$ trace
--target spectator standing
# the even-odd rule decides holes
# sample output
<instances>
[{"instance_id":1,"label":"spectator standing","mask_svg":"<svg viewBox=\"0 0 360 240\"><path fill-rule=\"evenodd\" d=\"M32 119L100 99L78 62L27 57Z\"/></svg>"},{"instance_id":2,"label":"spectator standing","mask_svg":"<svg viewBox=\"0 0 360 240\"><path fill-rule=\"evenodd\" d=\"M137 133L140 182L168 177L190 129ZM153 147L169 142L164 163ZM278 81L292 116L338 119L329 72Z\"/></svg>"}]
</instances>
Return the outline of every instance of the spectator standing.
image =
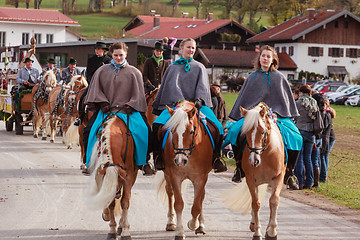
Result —
<instances>
[{"instance_id":1,"label":"spectator standing","mask_svg":"<svg viewBox=\"0 0 360 240\"><path fill-rule=\"evenodd\" d=\"M217 118L222 124L223 127L225 127L226 123L228 120L228 112L226 106L225 101L221 93L221 88L220 83L221 82L217 81L210 86L212 100L213 102L213 110ZM216 106L214 106L214 101L216 102L216 104L215 102ZM216 99L213 100L213 97L214 98Z\"/></svg>"},{"instance_id":2,"label":"spectator standing","mask_svg":"<svg viewBox=\"0 0 360 240\"><path fill-rule=\"evenodd\" d=\"M172 62L172 52L175 45L177 41L177 39L172 37L166 38L168 37L164 37L162 41L163 46L164 50L163 56L166 61ZM169 40L171 41L169 44Z\"/></svg>"},{"instance_id":3,"label":"spectator standing","mask_svg":"<svg viewBox=\"0 0 360 240\"><path fill-rule=\"evenodd\" d=\"M86 78L89 84L90 84L92 77L97 69L103 65L106 64L110 63L111 59L107 54L107 53L109 50L104 42L99 42L101 41L95 43L95 55L92 55L88 58L86 72Z\"/></svg>"},{"instance_id":4,"label":"spectator standing","mask_svg":"<svg viewBox=\"0 0 360 240\"><path fill-rule=\"evenodd\" d=\"M329 163L329 154L335 142L335 134L334 132L332 118L333 120L336 116L336 111L332 108L330 107L330 103L328 99L325 99L325 120L323 120L329 123L325 126L327 126L324 130L322 134L322 146L320 150L320 176L319 181L324 183L326 182L327 174Z\"/></svg>"},{"instance_id":5,"label":"spectator standing","mask_svg":"<svg viewBox=\"0 0 360 240\"><path fill-rule=\"evenodd\" d=\"M314 132L313 123L315 118L315 114L319 109L317 103L315 99L311 97L311 89L309 85L302 85L299 90L300 90L300 96L296 103L297 108L299 112L300 116L296 118L296 124L303 138L303 145L299 155L298 160L295 167L295 174L298 180L299 184L299 189L304 189L302 188L310 189L312 188L313 178L313 167L312 163L311 158L312 151L315 140L315 136ZM304 166L306 178L304 183Z\"/></svg>"},{"instance_id":6,"label":"spectator standing","mask_svg":"<svg viewBox=\"0 0 360 240\"><path fill-rule=\"evenodd\" d=\"M80 69L76 67L77 61L73 58L71 57L69 60L69 62L68 67L63 70L62 71L61 84L68 84L73 76L78 75L82 74L81 73Z\"/></svg>"},{"instance_id":7,"label":"spectator standing","mask_svg":"<svg viewBox=\"0 0 360 240\"><path fill-rule=\"evenodd\" d=\"M163 46L161 42L156 42L154 46L153 53L151 57L146 59L144 63L143 72L143 78L145 90L145 92L151 91L152 90L160 85L164 74L169 65L169 62L164 60L163 54L164 50Z\"/></svg>"},{"instance_id":8,"label":"spectator standing","mask_svg":"<svg viewBox=\"0 0 360 240\"><path fill-rule=\"evenodd\" d=\"M19 89L21 90L30 89L39 81L39 72L37 69L33 68L32 69L33 60L32 60L29 58L25 58L24 62L25 66L19 70L18 75L17 73L16 81L19 85Z\"/></svg>"}]
</instances>

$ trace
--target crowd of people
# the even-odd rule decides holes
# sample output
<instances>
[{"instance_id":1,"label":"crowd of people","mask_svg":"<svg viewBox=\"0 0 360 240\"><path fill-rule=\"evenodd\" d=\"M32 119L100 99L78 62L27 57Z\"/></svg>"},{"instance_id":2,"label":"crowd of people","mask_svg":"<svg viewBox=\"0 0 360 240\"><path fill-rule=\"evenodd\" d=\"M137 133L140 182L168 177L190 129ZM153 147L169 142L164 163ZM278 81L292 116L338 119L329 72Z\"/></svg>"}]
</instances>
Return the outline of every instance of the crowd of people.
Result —
<instances>
[{"instance_id":1,"label":"crowd of people","mask_svg":"<svg viewBox=\"0 0 360 240\"><path fill-rule=\"evenodd\" d=\"M146 144L136 148L141 149L137 163L142 169L145 175L151 175L166 167L161 155L161 143L157 137L158 129L170 119L166 106L174 108L179 101L185 100L192 101L210 125L211 134L215 142L213 152L213 167L215 172L222 172L228 170L220 154L221 148L231 144L235 154L236 168L232 181L240 182L244 176L241 166L241 159L246 143L244 137L241 133L241 125L244 120L239 107L249 109L261 102L266 103L277 118L278 125L284 142L287 159L287 165L284 181L291 189L309 189L319 186L319 182L326 182L327 172L329 164L329 154L335 142L335 136L331 120L336 117L335 110L330 107L329 101L320 94L312 92L309 85L304 85L293 91L284 75L278 71L279 61L276 51L268 45L262 46L254 65L255 71L246 78L229 115L221 91L220 82L215 82L210 85L207 72L203 64L193 59L196 49L196 41L189 38L182 41L179 46L181 55L180 59L173 61L171 52L178 39L172 38L164 38L162 42L158 41L154 44L152 56L146 59L142 73L126 61L128 46L122 42L116 42L110 46L110 51L104 42L97 42L95 46L95 55L88 59L86 75L89 86L81 98L86 105L79 105L79 117L74 124L79 125L82 121L86 109L95 112L84 129L84 145L85 149L84 164L89 161L94 143L95 133L94 125L104 120L106 115L112 113L122 113L131 117L132 121L137 123L136 128L130 129L134 137L135 144ZM25 58L25 68L20 69L16 80L22 88L27 89L41 80L41 74L31 66L33 61L29 58ZM81 74L74 58L70 58L68 67L61 72L55 66L56 62L53 58L49 58L46 70L53 70L59 83L67 84L70 80L71 75ZM153 114L158 116L152 126L149 125L145 115L147 108L145 93L157 88L159 89L153 104ZM322 133L315 134L313 124L317 116L319 111L324 127ZM155 169L147 161L147 155L152 152L154 156ZM240 141L236 142L233 136L240 136ZM224 136L224 128L228 128L228 134ZM239 127L227 127L236 125ZM86 167L83 172L87 173Z\"/></svg>"}]
</instances>

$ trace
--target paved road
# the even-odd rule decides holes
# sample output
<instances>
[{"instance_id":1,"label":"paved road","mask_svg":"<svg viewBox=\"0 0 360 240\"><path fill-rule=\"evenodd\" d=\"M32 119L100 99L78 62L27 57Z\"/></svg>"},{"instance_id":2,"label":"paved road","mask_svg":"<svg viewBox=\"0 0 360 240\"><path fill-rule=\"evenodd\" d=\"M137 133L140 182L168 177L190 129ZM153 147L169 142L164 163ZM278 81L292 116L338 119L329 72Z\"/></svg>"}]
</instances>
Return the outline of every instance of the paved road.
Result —
<instances>
[{"instance_id":1,"label":"paved road","mask_svg":"<svg viewBox=\"0 0 360 240\"><path fill-rule=\"evenodd\" d=\"M0 239L39 239L94 240L105 239L109 227L101 218L101 211L89 211L84 204L84 195L88 182L88 177L82 175L79 169L79 149L67 150L61 142L61 138L57 138L57 143L51 144L47 141L32 138L30 128L26 126L24 136L17 136L12 132L5 132L2 122L0 126ZM315 208L282 198L278 216L278 239L284 240L291 239L360 239L360 226L336 216ZM224 191L235 187L231 180L232 173L210 174L206 190L207 194L204 203L204 211L207 234L203 236L197 236L190 230L186 230L187 239L251 239L252 234L248 229L250 214L243 216L238 213L233 213L223 205ZM140 174L133 190L130 213L131 232L133 239L173 239L174 233L163 231L167 220L166 215L167 209L156 197L156 186L162 174L150 177L145 177ZM184 224L190 219L191 189L190 184L185 199ZM269 212L268 206L263 206L261 216L264 234Z\"/></svg>"}]
</instances>

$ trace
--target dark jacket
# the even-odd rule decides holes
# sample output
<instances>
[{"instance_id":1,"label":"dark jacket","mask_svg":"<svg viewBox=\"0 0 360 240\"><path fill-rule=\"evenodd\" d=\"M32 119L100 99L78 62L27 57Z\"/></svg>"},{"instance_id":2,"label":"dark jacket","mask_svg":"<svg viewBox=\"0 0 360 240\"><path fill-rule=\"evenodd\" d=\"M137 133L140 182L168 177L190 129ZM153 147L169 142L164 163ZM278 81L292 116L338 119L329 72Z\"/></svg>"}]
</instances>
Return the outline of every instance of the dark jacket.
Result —
<instances>
[{"instance_id":1,"label":"dark jacket","mask_svg":"<svg viewBox=\"0 0 360 240\"><path fill-rule=\"evenodd\" d=\"M89 84L90 84L92 77L97 69L103 65L106 64L110 63L111 59L109 56L105 55L101 57L96 56L98 55L93 55L88 58L88 59L86 71L86 78Z\"/></svg>"},{"instance_id":2,"label":"dark jacket","mask_svg":"<svg viewBox=\"0 0 360 240\"><path fill-rule=\"evenodd\" d=\"M149 82L156 87L157 87L161 84L162 78L165 72L165 71L169 65L169 62L164 60L159 63L159 67L157 64L155 60L151 57L147 59L146 58L143 69L143 78L144 84L147 84Z\"/></svg>"}]
</instances>

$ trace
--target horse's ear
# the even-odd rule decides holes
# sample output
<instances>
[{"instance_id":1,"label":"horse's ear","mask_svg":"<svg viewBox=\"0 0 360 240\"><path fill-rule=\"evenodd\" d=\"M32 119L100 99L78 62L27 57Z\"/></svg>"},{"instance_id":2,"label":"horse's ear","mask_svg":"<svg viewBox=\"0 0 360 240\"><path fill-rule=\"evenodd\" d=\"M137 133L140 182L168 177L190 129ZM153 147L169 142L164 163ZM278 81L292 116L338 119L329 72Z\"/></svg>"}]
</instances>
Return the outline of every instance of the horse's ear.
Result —
<instances>
[{"instance_id":1,"label":"horse's ear","mask_svg":"<svg viewBox=\"0 0 360 240\"><path fill-rule=\"evenodd\" d=\"M188 113L189 118L191 118L195 115L196 111L196 109L194 106Z\"/></svg>"},{"instance_id":2,"label":"horse's ear","mask_svg":"<svg viewBox=\"0 0 360 240\"><path fill-rule=\"evenodd\" d=\"M166 105L166 107L169 112L170 116L172 116L174 112L174 110Z\"/></svg>"},{"instance_id":3,"label":"horse's ear","mask_svg":"<svg viewBox=\"0 0 360 240\"><path fill-rule=\"evenodd\" d=\"M266 109L264 108L262 108L260 112L259 112L261 117L264 118L264 117L266 113Z\"/></svg>"},{"instance_id":4,"label":"horse's ear","mask_svg":"<svg viewBox=\"0 0 360 240\"><path fill-rule=\"evenodd\" d=\"M54 73L55 75L57 72L57 70L55 70Z\"/></svg>"},{"instance_id":5,"label":"horse's ear","mask_svg":"<svg viewBox=\"0 0 360 240\"><path fill-rule=\"evenodd\" d=\"M46 73L46 71L47 70L43 69L43 72Z\"/></svg>"},{"instance_id":6,"label":"horse's ear","mask_svg":"<svg viewBox=\"0 0 360 240\"><path fill-rule=\"evenodd\" d=\"M243 116L245 116L247 114L248 110L247 110L241 106L240 105L240 110Z\"/></svg>"},{"instance_id":7,"label":"horse's ear","mask_svg":"<svg viewBox=\"0 0 360 240\"><path fill-rule=\"evenodd\" d=\"M75 75L71 74L71 78Z\"/></svg>"}]
</instances>

